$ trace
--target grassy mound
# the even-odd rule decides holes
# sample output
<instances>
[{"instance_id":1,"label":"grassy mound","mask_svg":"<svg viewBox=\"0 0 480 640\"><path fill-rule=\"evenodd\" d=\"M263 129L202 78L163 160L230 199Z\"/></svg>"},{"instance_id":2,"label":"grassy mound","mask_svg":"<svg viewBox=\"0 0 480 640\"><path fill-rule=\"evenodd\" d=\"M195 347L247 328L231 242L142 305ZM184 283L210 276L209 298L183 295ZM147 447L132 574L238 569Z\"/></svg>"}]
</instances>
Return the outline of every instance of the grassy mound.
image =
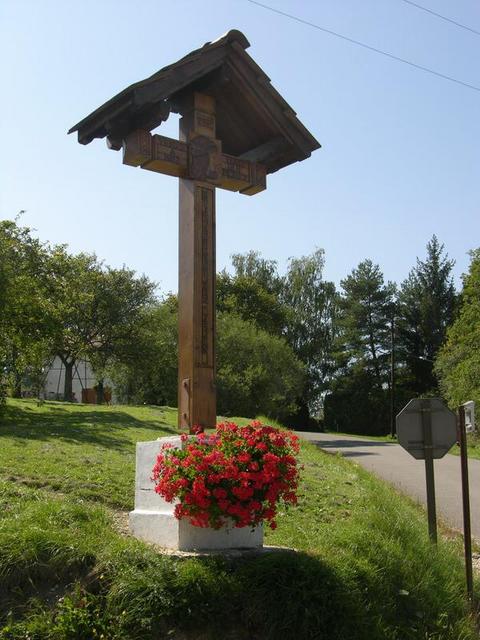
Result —
<instances>
[{"instance_id":1,"label":"grassy mound","mask_svg":"<svg viewBox=\"0 0 480 640\"><path fill-rule=\"evenodd\" d=\"M278 530L267 532L266 543L297 548L298 553L280 552L249 558L177 558L159 555L153 548L124 534L126 512L133 507L134 443L173 433L177 413L169 408L95 407L49 403L39 407L29 401L10 402L0 428L0 639L63 640L99 638L121 640L147 639L212 640L326 639L331 640L468 640L478 637L464 599L464 581L459 541L442 541L436 549L428 543L424 513L415 505L346 460L325 454L305 442L302 448L304 478L298 507L280 515Z\"/></svg>"}]
</instances>

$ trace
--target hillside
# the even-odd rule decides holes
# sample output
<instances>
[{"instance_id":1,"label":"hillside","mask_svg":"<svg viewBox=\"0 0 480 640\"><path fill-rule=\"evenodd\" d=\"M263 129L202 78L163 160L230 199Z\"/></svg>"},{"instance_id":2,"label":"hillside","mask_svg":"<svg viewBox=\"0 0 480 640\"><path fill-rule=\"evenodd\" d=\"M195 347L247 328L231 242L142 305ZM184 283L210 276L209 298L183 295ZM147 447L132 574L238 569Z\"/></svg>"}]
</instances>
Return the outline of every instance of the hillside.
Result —
<instances>
[{"instance_id":1,"label":"hillside","mask_svg":"<svg viewBox=\"0 0 480 640\"><path fill-rule=\"evenodd\" d=\"M61 640L101 638L116 640L173 638L179 640L250 640L327 638L331 640L469 640L477 637L463 597L464 581L459 540L445 539L435 548L428 543L424 514L417 506L346 460L326 454L306 443L301 446L304 471L299 505L280 516L278 530L266 532L266 544L294 547L298 552L280 552L242 559L214 557L182 558L160 555L154 548L128 537L125 517L133 505L134 454L136 441L152 439L175 432L176 410L165 407L99 407L48 402L39 408L33 401L10 401L0 427L0 639Z\"/></svg>"}]
</instances>

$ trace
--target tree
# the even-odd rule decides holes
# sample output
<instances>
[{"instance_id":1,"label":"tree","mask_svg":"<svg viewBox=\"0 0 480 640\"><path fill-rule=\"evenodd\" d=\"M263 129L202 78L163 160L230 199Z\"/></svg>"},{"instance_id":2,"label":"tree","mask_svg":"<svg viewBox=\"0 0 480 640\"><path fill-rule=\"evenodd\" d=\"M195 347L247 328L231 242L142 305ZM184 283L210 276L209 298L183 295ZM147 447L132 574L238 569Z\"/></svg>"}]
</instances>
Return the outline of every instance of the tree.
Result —
<instances>
[{"instance_id":1,"label":"tree","mask_svg":"<svg viewBox=\"0 0 480 640\"><path fill-rule=\"evenodd\" d=\"M280 294L282 290L282 278L278 275L276 261L264 259L259 252L251 251L245 254L232 254L233 275L228 274L225 270L217 275L217 312L222 313L233 313L250 322L254 322L258 327L274 335L280 336L284 334L287 318L287 310L281 299Z\"/></svg>"},{"instance_id":2,"label":"tree","mask_svg":"<svg viewBox=\"0 0 480 640\"><path fill-rule=\"evenodd\" d=\"M277 271L277 261L262 258L260 252L256 251L250 251L244 254L233 254L231 257L235 277L253 279L259 283L267 292L279 294L282 288L282 281Z\"/></svg>"},{"instance_id":3,"label":"tree","mask_svg":"<svg viewBox=\"0 0 480 640\"><path fill-rule=\"evenodd\" d=\"M62 247L56 247L50 256L51 270L51 281L50 296L54 303L55 327L52 352L60 358L65 368L64 400L72 401L72 380L75 363L81 358L89 359L97 376L98 401L103 402L103 379L105 369L115 354L116 349L125 349L125 343L134 338L136 325L142 308L151 302L155 285L145 277L136 278L133 271L126 269L113 269L106 267L92 254L71 255Z\"/></svg>"},{"instance_id":4,"label":"tree","mask_svg":"<svg viewBox=\"0 0 480 640\"><path fill-rule=\"evenodd\" d=\"M96 272L92 280L92 291L91 306L85 333L85 356L91 363L97 379L97 403L102 405L104 398L104 379L107 368L114 358L121 359L124 353L133 349L138 339L143 308L153 303L153 296L156 285L145 276L136 277L135 272L126 268L118 269L105 267Z\"/></svg>"},{"instance_id":5,"label":"tree","mask_svg":"<svg viewBox=\"0 0 480 640\"><path fill-rule=\"evenodd\" d=\"M413 393L418 395L434 391L437 387L437 380L434 372L433 365L437 353L445 339L447 329L453 319L456 302L456 295L451 273L454 263L444 252L444 248L435 235L427 245L427 256L425 261L417 260L417 264L402 285L399 297L399 316L398 320L399 354L403 361L408 374L406 382L410 387Z\"/></svg>"},{"instance_id":6,"label":"tree","mask_svg":"<svg viewBox=\"0 0 480 640\"><path fill-rule=\"evenodd\" d=\"M284 339L271 335L237 316L222 313L218 318L217 357L217 382L218 413L225 415L239 415L253 417L259 414L264 414L277 419L286 419L294 408L296 398L302 389L304 368Z\"/></svg>"},{"instance_id":7,"label":"tree","mask_svg":"<svg viewBox=\"0 0 480 640\"><path fill-rule=\"evenodd\" d=\"M439 349L435 365L435 372L438 377L441 389L451 406L454 407L469 400L473 400L480 406L480 249L471 252L471 262L468 273L463 278L463 288L460 299L458 316L448 329L446 343Z\"/></svg>"},{"instance_id":8,"label":"tree","mask_svg":"<svg viewBox=\"0 0 480 640\"><path fill-rule=\"evenodd\" d=\"M265 288L260 280L253 275L237 275L231 276L224 271L217 275L217 312L222 313L228 313L237 315L247 321L255 323L257 327L274 335L280 336L284 331L287 320L287 310L277 294Z\"/></svg>"},{"instance_id":9,"label":"tree","mask_svg":"<svg viewBox=\"0 0 480 640\"><path fill-rule=\"evenodd\" d=\"M339 354L339 363L345 368L357 366L371 371L373 382L380 389L388 379L388 361L385 356L390 353L390 325L396 286L392 283L386 284L379 266L373 264L371 260L364 260L341 283L343 293L339 303L338 327L339 333L337 345L341 347Z\"/></svg>"},{"instance_id":10,"label":"tree","mask_svg":"<svg viewBox=\"0 0 480 640\"><path fill-rule=\"evenodd\" d=\"M53 327L48 298L46 294L49 281L48 264L48 256L49 246L32 237L30 228L18 226L18 218L14 221L0 221L0 368L3 387L6 381L11 385L13 396L20 396L22 380L28 367L30 376L37 380L42 375L45 361L48 357L51 336Z\"/></svg>"},{"instance_id":11,"label":"tree","mask_svg":"<svg viewBox=\"0 0 480 640\"><path fill-rule=\"evenodd\" d=\"M337 305L337 298L334 283L323 280L324 250L318 249L312 255L290 259L283 287L282 298L288 309L287 326L285 336L287 341L300 361L304 363L306 370L304 387L297 400L297 418L306 425L310 415L318 413L326 383L332 370L331 350L335 333L335 317Z\"/></svg>"},{"instance_id":12,"label":"tree","mask_svg":"<svg viewBox=\"0 0 480 640\"><path fill-rule=\"evenodd\" d=\"M371 260L364 260L342 282L343 294L339 301L339 311L337 320L338 332L335 343L336 372L325 401L325 422L329 428L356 433L380 433L386 431L388 411L389 364L390 346L390 327L395 291L395 286L392 282L385 285L383 275L378 265L374 265Z\"/></svg>"},{"instance_id":13,"label":"tree","mask_svg":"<svg viewBox=\"0 0 480 640\"><path fill-rule=\"evenodd\" d=\"M108 368L108 375L115 382L116 394L124 402L177 406L178 340L178 305L176 296L169 296L164 301L150 305L143 310L136 328L136 337L118 349L114 361Z\"/></svg>"}]
</instances>

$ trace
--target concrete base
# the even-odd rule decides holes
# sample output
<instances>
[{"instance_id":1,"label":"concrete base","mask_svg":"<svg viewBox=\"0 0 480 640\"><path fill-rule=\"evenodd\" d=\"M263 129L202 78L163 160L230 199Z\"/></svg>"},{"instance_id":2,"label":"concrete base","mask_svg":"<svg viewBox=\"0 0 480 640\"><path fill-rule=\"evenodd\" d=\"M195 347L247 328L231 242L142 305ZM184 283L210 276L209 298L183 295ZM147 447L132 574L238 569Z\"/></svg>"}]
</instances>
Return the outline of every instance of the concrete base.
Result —
<instances>
[{"instance_id":1,"label":"concrete base","mask_svg":"<svg viewBox=\"0 0 480 640\"><path fill-rule=\"evenodd\" d=\"M157 544L165 548L183 551L233 549L240 548L251 549L263 547L263 527L259 526L252 530L247 528L224 527L218 530L193 526L185 519L177 520L174 515L174 503L168 503L154 491L154 484L151 479L153 467L164 443L169 443L178 449L183 445L179 436L160 438L155 441L137 443L136 464L135 509L130 514L130 530L134 536L145 541Z\"/></svg>"}]
</instances>

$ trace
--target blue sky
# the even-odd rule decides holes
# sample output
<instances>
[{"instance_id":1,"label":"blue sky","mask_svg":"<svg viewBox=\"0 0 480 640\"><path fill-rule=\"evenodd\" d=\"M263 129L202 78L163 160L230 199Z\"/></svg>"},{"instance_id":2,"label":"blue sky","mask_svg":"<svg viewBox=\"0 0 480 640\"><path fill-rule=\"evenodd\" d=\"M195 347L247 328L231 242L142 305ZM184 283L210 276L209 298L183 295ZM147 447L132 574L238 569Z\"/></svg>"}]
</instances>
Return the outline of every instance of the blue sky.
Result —
<instances>
[{"instance_id":1,"label":"blue sky","mask_svg":"<svg viewBox=\"0 0 480 640\"><path fill-rule=\"evenodd\" d=\"M40 239L69 244L71 250L94 252L112 266L127 265L157 281L163 291L177 290L178 190L177 179L121 165L121 154L107 150L104 140L81 146L66 130L114 94L234 27L243 31L251 43L249 52L323 146L312 157L269 177L267 191L251 198L217 189L217 268L228 266L230 254L255 249L278 262L282 272L289 257L310 254L317 246L326 249L326 277L338 282L365 257L380 263L386 278L400 283L425 249L425 244L435 232L456 262L456 281L468 265L468 250L480 246L480 91L473 91L390 60L253 5L245 0L164 1L90 0L3 0L0 4L0 57L2 61L3 93L0 109L0 217L11 218L21 209L27 210L22 223L35 228ZM269 0L272 6L480 87L480 38L397 0L327 0L317 1ZM422 0L424 5L480 31L480 4L474 0ZM177 122L173 118L161 127L163 134L177 137Z\"/></svg>"}]
</instances>

